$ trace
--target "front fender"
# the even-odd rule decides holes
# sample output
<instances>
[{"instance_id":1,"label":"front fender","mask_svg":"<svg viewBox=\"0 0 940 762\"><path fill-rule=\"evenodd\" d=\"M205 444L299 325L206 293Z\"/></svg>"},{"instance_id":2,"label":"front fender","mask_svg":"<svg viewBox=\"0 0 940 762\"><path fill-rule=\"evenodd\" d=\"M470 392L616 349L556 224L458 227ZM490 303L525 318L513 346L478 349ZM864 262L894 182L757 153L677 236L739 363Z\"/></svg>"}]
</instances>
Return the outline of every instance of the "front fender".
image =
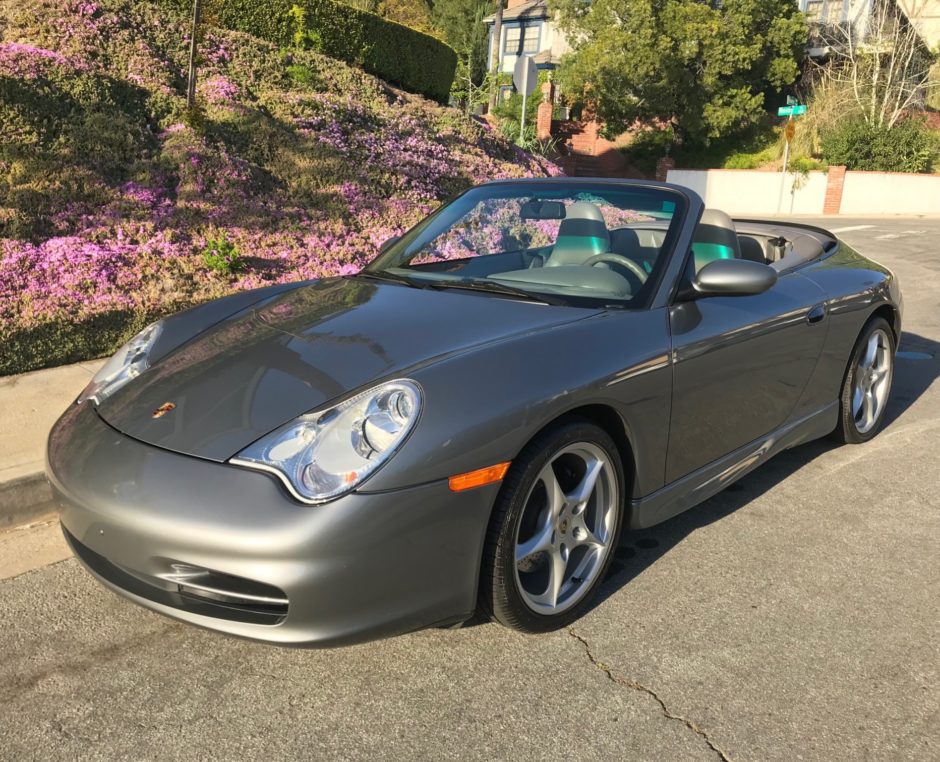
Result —
<instances>
[{"instance_id":1,"label":"front fender","mask_svg":"<svg viewBox=\"0 0 940 762\"><path fill-rule=\"evenodd\" d=\"M640 312L607 312L587 319L495 343L425 367L414 375L425 391L425 405L418 426L400 452L361 487L360 492L385 491L438 480L512 459L537 432L559 417L584 405L604 405L619 414L634 453L636 472L634 494L646 494L662 486L672 385L665 312L659 310Z\"/></svg>"}]
</instances>

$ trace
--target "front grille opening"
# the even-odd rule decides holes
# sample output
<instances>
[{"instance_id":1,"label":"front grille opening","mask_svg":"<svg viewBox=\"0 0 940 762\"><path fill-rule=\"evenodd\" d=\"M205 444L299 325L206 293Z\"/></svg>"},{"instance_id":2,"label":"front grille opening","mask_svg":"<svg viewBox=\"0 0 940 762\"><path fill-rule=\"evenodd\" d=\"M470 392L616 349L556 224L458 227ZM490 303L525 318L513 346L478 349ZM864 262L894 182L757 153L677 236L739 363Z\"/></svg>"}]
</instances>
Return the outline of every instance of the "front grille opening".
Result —
<instances>
[{"instance_id":1,"label":"front grille opening","mask_svg":"<svg viewBox=\"0 0 940 762\"><path fill-rule=\"evenodd\" d=\"M151 576L115 564L86 546L63 528L67 539L76 555L94 572L112 584L135 595L157 603L193 613L227 620L266 625L280 624L287 617L288 599L285 593L275 586L193 565L166 560L167 571Z\"/></svg>"}]
</instances>

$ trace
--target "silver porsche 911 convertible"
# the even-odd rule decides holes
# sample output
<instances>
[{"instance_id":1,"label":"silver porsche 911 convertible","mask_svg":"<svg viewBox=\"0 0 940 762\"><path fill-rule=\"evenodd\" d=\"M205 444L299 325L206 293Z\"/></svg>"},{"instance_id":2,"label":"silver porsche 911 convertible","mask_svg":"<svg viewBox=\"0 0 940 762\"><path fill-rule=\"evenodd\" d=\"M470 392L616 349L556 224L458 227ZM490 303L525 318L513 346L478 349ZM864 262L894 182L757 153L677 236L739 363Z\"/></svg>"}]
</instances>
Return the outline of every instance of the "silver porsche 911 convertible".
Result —
<instances>
[{"instance_id":1,"label":"silver porsche 911 convertible","mask_svg":"<svg viewBox=\"0 0 940 762\"><path fill-rule=\"evenodd\" d=\"M681 186L636 181L552 179L490 183L465 192L392 241L357 275L264 288L205 304L150 325L112 357L50 432L47 469L74 554L104 584L141 605L193 624L257 640L308 646L338 645L466 620L479 611L514 629L539 633L563 626L585 612L602 581L621 532L654 525L696 505L784 449L826 435L859 444L876 435L884 419L901 325L901 297L895 276L822 229L785 222L733 220Z\"/></svg>"}]
</instances>

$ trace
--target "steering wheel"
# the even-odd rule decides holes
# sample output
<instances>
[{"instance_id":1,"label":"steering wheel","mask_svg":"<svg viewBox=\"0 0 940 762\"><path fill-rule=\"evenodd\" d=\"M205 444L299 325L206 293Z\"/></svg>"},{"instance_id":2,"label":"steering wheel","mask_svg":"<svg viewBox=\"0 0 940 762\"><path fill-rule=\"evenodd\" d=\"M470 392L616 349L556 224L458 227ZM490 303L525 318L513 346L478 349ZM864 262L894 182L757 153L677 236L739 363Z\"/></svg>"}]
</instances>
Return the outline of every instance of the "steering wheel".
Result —
<instances>
[{"instance_id":1,"label":"steering wheel","mask_svg":"<svg viewBox=\"0 0 940 762\"><path fill-rule=\"evenodd\" d=\"M585 266L594 266L598 264L607 262L624 266L637 276L641 284L645 283L648 279L648 275L637 263L625 256L609 252L595 255L587 259L583 264Z\"/></svg>"}]
</instances>

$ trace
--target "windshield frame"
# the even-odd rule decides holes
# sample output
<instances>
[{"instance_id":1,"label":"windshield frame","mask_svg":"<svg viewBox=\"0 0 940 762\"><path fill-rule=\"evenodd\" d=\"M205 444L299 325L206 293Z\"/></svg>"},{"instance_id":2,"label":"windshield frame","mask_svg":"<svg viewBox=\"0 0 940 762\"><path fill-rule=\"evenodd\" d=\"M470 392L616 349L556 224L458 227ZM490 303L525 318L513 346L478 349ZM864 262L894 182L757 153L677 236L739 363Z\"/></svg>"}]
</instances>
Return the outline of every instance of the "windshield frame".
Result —
<instances>
[{"instance_id":1,"label":"windshield frame","mask_svg":"<svg viewBox=\"0 0 940 762\"><path fill-rule=\"evenodd\" d=\"M537 302L541 296L547 302L559 302L571 307L612 308L635 310L648 309L661 293L663 280L675 256L677 245L686 235L690 210L696 205L684 188L671 184L653 181L601 178L527 178L495 181L474 186L448 199L381 252L363 269L362 273L376 275L388 271L400 276L405 269L395 264L407 250L437 219L465 196L489 188L498 189L504 187L519 189L519 195L538 195L542 189L547 193L568 189L590 191L595 187L601 195L605 189L618 188L655 191L657 195L667 193L675 205L656 264L647 282L629 299L619 300L611 297L562 293L558 291L540 291L535 288L526 288ZM413 279L419 288L436 281L432 278L423 279L419 276ZM494 295L498 296L498 279L494 278Z\"/></svg>"}]
</instances>

